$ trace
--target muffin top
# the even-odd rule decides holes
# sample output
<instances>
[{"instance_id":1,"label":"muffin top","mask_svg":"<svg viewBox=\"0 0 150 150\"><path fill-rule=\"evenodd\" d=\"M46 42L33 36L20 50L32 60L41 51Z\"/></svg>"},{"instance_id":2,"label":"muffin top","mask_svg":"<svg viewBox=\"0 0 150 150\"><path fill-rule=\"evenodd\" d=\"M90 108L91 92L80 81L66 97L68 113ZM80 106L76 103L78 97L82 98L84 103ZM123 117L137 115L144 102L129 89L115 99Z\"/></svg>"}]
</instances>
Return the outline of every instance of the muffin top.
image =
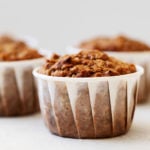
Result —
<instances>
[{"instance_id":1,"label":"muffin top","mask_svg":"<svg viewBox=\"0 0 150 150\"><path fill-rule=\"evenodd\" d=\"M116 59L112 57L110 57L106 54L100 51L96 50L85 50L78 53L79 54L60 56L56 54L55 54L48 60L47 61L45 65L39 69L39 73L44 74L49 76L66 77L76 77L74 78L81 77L95 77L114 76L128 74L136 72L136 69L134 65L132 64L125 63Z\"/></svg>"},{"instance_id":2,"label":"muffin top","mask_svg":"<svg viewBox=\"0 0 150 150\"><path fill-rule=\"evenodd\" d=\"M122 52L129 51L149 51L150 49L150 47L144 43L140 41L136 40L123 36L120 36L112 38L104 37L99 37L89 40L85 41L80 44L79 43L79 48L84 49L97 49L103 51L118 51Z\"/></svg>"},{"instance_id":3,"label":"muffin top","mask_svg":"<svg viewBox=\"0 0 150 150\"><path fill-rule=\"evenodd\" d=\"M44 57L40 54L39 54L37 50L30 47L24 42L19 40L17 40L11 37L7 36L4 36L0 37L0 61L16 61L23 60L34 59Z\"/></svg>"}]
</instances>

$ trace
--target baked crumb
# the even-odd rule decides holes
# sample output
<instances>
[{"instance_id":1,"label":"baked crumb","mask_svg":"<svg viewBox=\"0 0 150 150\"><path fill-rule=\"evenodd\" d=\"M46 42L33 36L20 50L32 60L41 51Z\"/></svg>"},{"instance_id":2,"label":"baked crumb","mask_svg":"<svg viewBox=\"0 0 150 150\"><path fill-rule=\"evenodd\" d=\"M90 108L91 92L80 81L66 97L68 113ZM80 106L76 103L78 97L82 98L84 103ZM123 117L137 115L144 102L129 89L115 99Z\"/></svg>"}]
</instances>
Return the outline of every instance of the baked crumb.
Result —
<instances>
[{"instance_id":1,"label":"baked crumb","mask_svg":"<svg viewBox=\"0 0 150 150\"><path fill-rule=\"evenodd\" d=\"M110 57L106 54L97 50L85 50L78 53L79 54L61 56L54 54L56 55L53 55L39 71L39 73L45 74L50 76L67 77L97 77L110 76L114 76L128 74L135 72L136 72L136 70L135 65L131 64L125 63L116 59L112 57Z\"/></svg>"},{"instance_id":2,"label":"baked crumb","mask_svg":"<svg viewBox=\"0 0 150 150\"><path fill-rule=\"evenodd\" d=\"M103 51L149 51L150 49L150 47L146 44L140 41L136 40L123 36L119 36L114 38L103 37L99 37L89 40L85 41L80 44L79 43L79 48L84 49L95 49Z\"/></svg>"},{"instance_id":3,"label":"baked crumb","mask_svg":"<svg viewBox=\"0 0 150 150\"><path fill-rule=\"evenodd\" d=\"M34 59L42 57L44 57L40 54L39 54L37 50L29 47L25 42L18 40L15 39L8 36L4 36L0 37L0 61L16 61L23 60Z\"/></svg>"}]
</instances>

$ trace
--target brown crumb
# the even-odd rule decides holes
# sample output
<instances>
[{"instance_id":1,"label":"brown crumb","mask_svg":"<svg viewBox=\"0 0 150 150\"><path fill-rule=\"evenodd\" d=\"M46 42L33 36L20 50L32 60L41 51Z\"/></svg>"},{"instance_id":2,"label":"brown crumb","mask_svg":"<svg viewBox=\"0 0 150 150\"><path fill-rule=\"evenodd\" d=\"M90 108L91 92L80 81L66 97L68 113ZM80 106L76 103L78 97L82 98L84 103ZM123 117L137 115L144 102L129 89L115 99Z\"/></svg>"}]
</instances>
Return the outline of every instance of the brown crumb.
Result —
<instances>
[{"instance_id":1,"label":"brown crumb","mask_svg":"<svg viewBox=\"0 0 150 150\"><path fill-rule=\"evenodd\" d=\"M41 54L39 54L37 50L29 47L25 42L18 40L15 39L8 36L3 36L1 37L0 38L0 61L12 61L25 60L38 58L43 57Z\"/></svg>"},{"instance_id":2,"label":"brown crumb","mask_svg":"<svg viewBox=\"0 0 150 150\"><path fill-rule=\"evenodd\" d=\"M99 37L89 40L85 41L80 44L79 43L79 48L84 49L95 49L103 51L146 51L150 50L150 47L144 43L137 40L132 39L124 36L117 36L119 37L111 38L103 37Z\"/></svg>"},{"instance_id":3,"label":"brown crumb","mask_svg":"<svg viewBox=\"0 0 150 150\"><path fill-rule=\"evenodd\" d=\"M79 54L70 55L66 55L61 57L57 55L57 57L54 55L51 59L47 60L47 62L39 71L39 73L45 74L50 76L67 77L94 77L111 76L122 75L131 73L136 72L136 69L134 65L132 64L125 63L116 59L112 57L110 57L106 54L97 50L85 50L78 53Z\"/></svg>"}]
</instances>

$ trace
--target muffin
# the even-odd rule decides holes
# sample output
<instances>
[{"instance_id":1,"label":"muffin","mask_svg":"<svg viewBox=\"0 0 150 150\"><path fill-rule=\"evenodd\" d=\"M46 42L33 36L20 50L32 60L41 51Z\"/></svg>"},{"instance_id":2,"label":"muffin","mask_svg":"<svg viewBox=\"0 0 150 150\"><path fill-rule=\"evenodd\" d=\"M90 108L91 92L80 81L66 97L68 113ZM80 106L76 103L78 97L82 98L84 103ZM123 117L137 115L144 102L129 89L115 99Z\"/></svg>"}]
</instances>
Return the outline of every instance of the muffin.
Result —
<instances>
[{"instance_id":1,"label":"muffin","mask_svg":"<svg viewBox=\"0 0 150 150\"><path fill-rule=\"evenodd\" d=\"M25 115L30 114L39 110L38 97L37 98L36 88L33 76L32 75L32 69L36 67L43 64L44 60L44 58L37 50L30 47L24 42L7 36L4 36L0 37L0 90L0 116L14 116Z\"/></svg>"},{"instance_id":2,"label":"muffin","mask_svg":"<svg viewBox=\"0 0 150 150\"><path fill-rule=\"evenodd\" d=\"M41 109L44 120L48 128L52 133L63 137L78 138L103 138L117 136L126 133L130 128L134 113L138 91L139 80L143 70L141 67L136 66L136 67L132 64L125 63L107 55L105 53L95 50L85 50L87 51L82 51L77 54L61 56L55 55L48 60L44 66L37 68L33 71L34 76L36 77L38 89L40 104Z\"/></svg>"},{"instance_id":3,"label":"muffin","mask_svg":"<svg viewBox=\"0 0 150 150\"><path fill-rule=\"evenodd\" d=\"M150 61L149 57L150 53L150 46L140 41L136 40L123 36L118 36L113 38L107 37L99 37L82 42L78 45L78 48L81 49L88 49L88 48L92 49L96 49L102 51L104 51L113 56L124 61L140 65L144 67L145 71L144 75L142 76L141 81L139 92L138 101L140 103L145 102L149 99L150 93L150 78L149 80L150 73L149 64L150 66Z\"/></svg>"},{"instance_id":4,"label":"muffin","mask_svg":"<svg viewBox=\"0 0 150 150\"><path fill-rule=\"evenodd\" d=\"M123 36L118 36L113 38L103 37L99 37L83 42L80 44L79 43L79 48L83 49L92 48L90 49L95 49L103 51L113 51L117 52L115 51L122 52L133 52L150 51L150 47L146 44L140 41L136 40Z\"/></svg>"}]
</instances>

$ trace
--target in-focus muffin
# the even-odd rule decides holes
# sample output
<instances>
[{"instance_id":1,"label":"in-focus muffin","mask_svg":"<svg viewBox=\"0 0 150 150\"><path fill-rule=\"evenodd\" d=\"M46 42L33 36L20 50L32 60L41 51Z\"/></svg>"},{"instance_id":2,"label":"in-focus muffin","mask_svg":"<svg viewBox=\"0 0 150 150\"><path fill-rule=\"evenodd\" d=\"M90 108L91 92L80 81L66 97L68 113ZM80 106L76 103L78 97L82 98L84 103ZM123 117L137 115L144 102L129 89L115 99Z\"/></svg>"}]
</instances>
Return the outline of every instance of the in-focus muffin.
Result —
<instances>
[{"instance_id":1,"label":"in-focus muffin","mask_svg":"<svg viewBox=\"0 0 150 150\"><path fill-rule=\"evenodd\" d=\"M44 60L43 56L39 53L38 52L37 50L30 47L24 42L7 36L4 36L0 37L0 90L0 116L13 116L24 115L32 113L37 111L39 108L34 79L32 75L32 72L33 68L43 64Z\"/></svg>"},{"instance_id":2,"label":"in-focus muffin","mask_svg":"<svg viewBox=\"0 0 150 150\"><path fill-rule=\"evenodd\" d=\"M61 57L55 54L51 59L47 60L46 64L42 67L35 69L33 73L37 80L39 97L40 101L40 105L45 122L50 131L55 134L61 136L65 137L78 138L96 138L111 137L120 135L126 133L130 127L133 118L138 90L139 79L143 71L141 67L136 67L132 64L125 63L107 55L105 53L95 50L86 50L73 55L66 55Z\"/></svg>"},{"instance_id":3,"label":"in-focus muffin","mask_svg":"<svg viewBox=\"0 0 150 150\"><path fill-rule=\"evenodd\" d=\"M150 58L149 60L150 52L150 46L140 41L136 40L123 36L118 36L116 37L99 37L85 41L80 43L78 47L81 49L88 49L88 48L92 49L96 49L102 51L104 51L117 58L131 63L138 64L144 67L145 71L145 72L141 79L141 82L139 91L138 102L143 102L147 101L150 95L150 78L149 80L150 72L149 66L150 64Z\"/></svg>"}]
</instances>

